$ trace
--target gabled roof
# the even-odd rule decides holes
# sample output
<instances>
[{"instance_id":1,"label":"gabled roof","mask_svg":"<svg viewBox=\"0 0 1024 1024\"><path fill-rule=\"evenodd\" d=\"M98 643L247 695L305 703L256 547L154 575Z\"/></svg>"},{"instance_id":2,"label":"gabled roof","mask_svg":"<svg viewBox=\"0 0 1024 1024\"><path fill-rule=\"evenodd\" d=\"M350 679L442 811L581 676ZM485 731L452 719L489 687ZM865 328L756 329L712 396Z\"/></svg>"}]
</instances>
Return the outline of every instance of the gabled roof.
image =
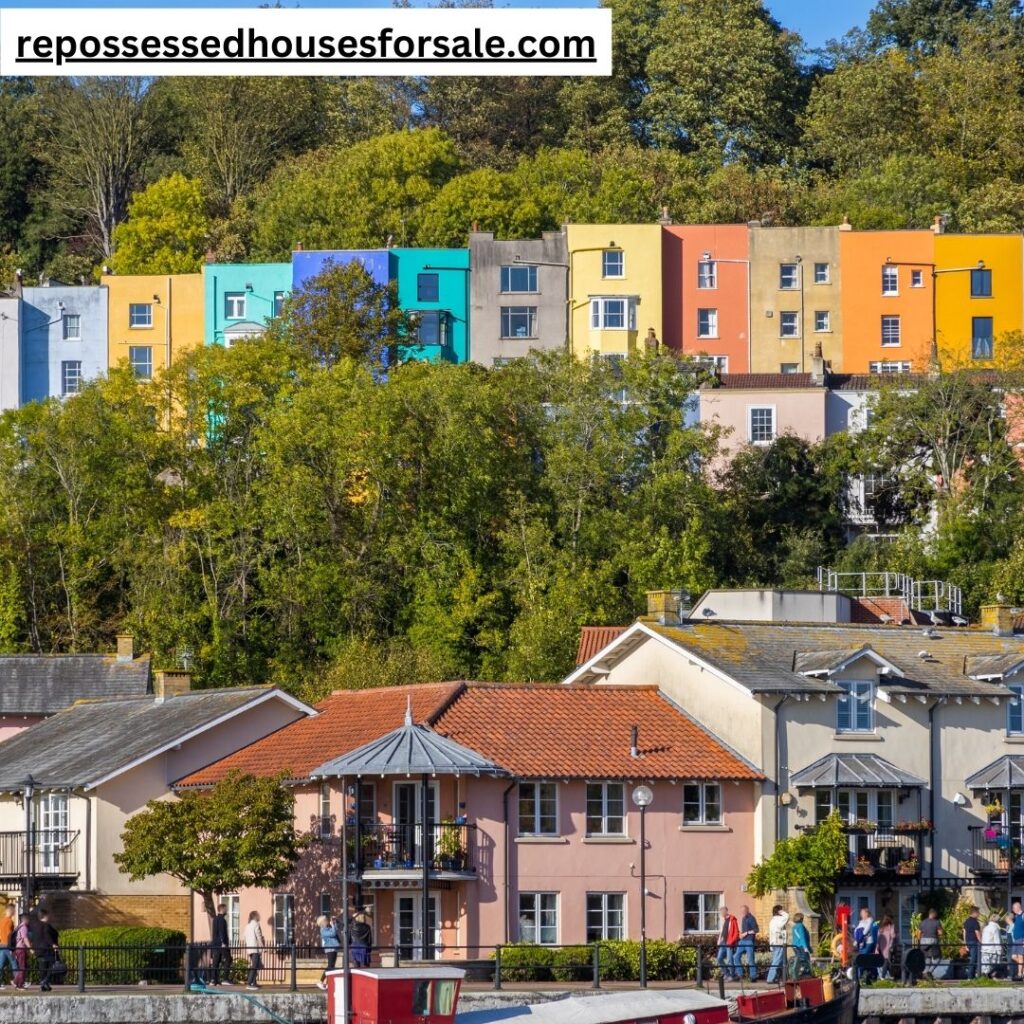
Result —
<instances>
[{"instance_id":1,"label":"gabled roof","mask_svg":"<svg viewBox=\"0 0 1024 1024\"><path fill-rule=\"evenodd\" d=\"M253 707L276 699L307 714L313 710L280 690L264 687L200 690L160 700L152 696L80 702L0 744L0 791L19 791L29 773L40 788L93 788Z\"/></svg>"},{"instance_id":2,"label":"gabled roof","mask_svg":"<svg viewBox=\"0 0 1024 1024\"><path fill-rule=\"evenodd\" d=\"M624 626L584 626L581 630L576 659L576 665L582 665L612 641L620 636L628 627Z\"/></svg>"},{"instance_id":3,"label":"gabled roof","mask_svg":"<svg viewBox=\"0 0 1024 1024\"><path fill-rule=\"evenodd\" d=\"M868 648L892 670L876 678L886 693L905 696L943 696L977 698L1006 698L1012 693L1000 682L975 679L963 671L968 657L1012 655L1024 659L1024 637L1001 637L979 629L929 627L927 637L920 628L889 625L706 621L667 626L639 620L568 676L565 683L600 683L609 668L645 643L660 643L707 670L754 693L838 693L841 689L828 679L804 675L795 669L799 655L813 656L809 664L824 664L830 651L837 661L852 651Z\"/></svg>"},{"instance_id":4,"label":"gabled roof","mask_svg":"<svg viewBox=\"0 0 1024 1024\"><path fill-rule=\"evenodd\" d=\"M867 658L886 674L902 677L902 672L893 664L880 656L868 644L843 651L821 651L797 653L794 658L794 671L806 676L823 675L830 676L840 672L861 658Z\"/></svg>"},{"instance_id":5,"label":"gabled roof","mask_svg":"<svg viewBox=\"0 0 1024 1024\"><path fill-rule=\"evenodd\" d=\"M759 779L764 777L749 763L708 732L653 686L568 687L557 684L499 684L475 683L468 686L437 720L436 730L481 753L519 778L640 778ZM631 727L638 726L640 758L630 757Z\"/></svg>"},{"instance_id":6,"label":"gabled roof","mask_svg":"<svg viewBox=\"0 0 1024 1024\"><path fill-rule=\"evenodd\" d=\"M800 788L825 788L847 786L867 788L920 788L926 784L924 780L893 765L881 757L871 754L829 754L791 776L790 785Z\"/></svg>"},{"instance_id":7,"label":"gabled roof","mask_svg":"<svg viewBox=\"0 0 1024 1024\"><path fill-rule=\"evenodd\" d=\"M435 775L502 775L507 774L491 761L474 751L422 725L413 723L410 700L402 726L371 742L331 760L314 770L314 777L335 777Z\"/></svg>"},{"instance_id":8,"label":"gabled roof","mask_svg":"<svg viewBox=\"0 0 1024 1024\"><path fill-rule=\"evenodd\" d=\"M1004 755L965 780L966 786L973 790L990 790L1019 788L1024 787L1024 755Z\"/></svg>"},{"instance_id":9,"label":"gabled roof","mask_svg":"<svg viewBox=\"0 0 1024 1024\"><path fill-rule=\"evenodd\" d=\"M1024 650L991 655L969 656L965 659L965 673L975 679L982 680L1002 679L1019 671L1024 665Z\"/></svg>"},{"instance_id":10,"label":"gabled roof","mask_svg":"<svg viewBox=\"0 0 1024 1024\"><path fill-rule=\"evenodd\" d=\"M462 688L462 682L337 691L316 706L316 715L295 722L225 758L176 781L177 787L212 786L232 771L260 776L272 776L283 772L290 781L305 781L328 759L339 756L379 737L402 723L407 703L411 699L414 720L431 723Z\"/></svg>"},{"instance_id":11,"label":"gabled roof","mask_svg":"<svg viewBox=\"0 0 1024 1024\"><path fill-rule=\"evenodd\" d=\"M149 691L151 662L148 654L126 660L118 660L114 654L77 654L73 655L0 655L0 715L49 715L68 707L77 700L143 696Z\"/></svg>"}]
</instances>

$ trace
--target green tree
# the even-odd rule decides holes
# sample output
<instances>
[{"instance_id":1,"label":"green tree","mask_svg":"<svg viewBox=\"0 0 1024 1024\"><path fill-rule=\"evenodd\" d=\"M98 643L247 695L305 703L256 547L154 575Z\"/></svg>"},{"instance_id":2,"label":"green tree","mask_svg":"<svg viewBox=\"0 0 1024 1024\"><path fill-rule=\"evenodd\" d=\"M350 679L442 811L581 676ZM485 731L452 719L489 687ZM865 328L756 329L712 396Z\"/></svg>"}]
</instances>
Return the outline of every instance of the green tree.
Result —
<instances>
[{"instance_id":1,"label":"green tree","mask_svg":"<svg viewBox=\"0 0 1024 1024\"><path fill-rule=\"evenodd\" d=\"M119 274L172 274L197 272L201 267L210 229L201 182L176 173L153 183L135 195L128 209L128 220L115 227L113 239L116 249L111 261L112 269Z\"/></svg>"},{"instance_id":2,"label":"green tree","mask_svg":"<svg viewBox=\"0 0 1024 1024\"><path fill-rule=\"evenodd\" d=\"M122 833L122 851L113 855L120 871L135 881L165 873L199 895L211 921L215 914L214 897L218 894L250 887L269 888L285 883L306 842L294 829L294 799L277 778L259 778L232 773L207 792L186 791L175 801L152 800L145 809L129 818Z\"/></svg>"},{"instance_id":3,"label":"green tree","mask_svg":"<svg viewBox=\"0 0 1024 1024\"><path fill-rule=\"evenodd\" d=\"M942 46L956 47L969 21L994 13L1001 18L1018 16L1020 8L1016 0L901 0L880 0L867 18L867 32L877 47L895 46L905 50L916 49L931 53Z\"/></svg>"},{"instance_id":4,"label":"green tree","mask_svg":"<svg viewBox=\"0 0 1024 1024\"><path fill-rule=\"evenodd\" d=\"M804 889L810 904L826 923L833 919L837 873L846 865L849 854L849 841L838 813L834 811L829 817L814 828L793 837L784 838L778 841L771 856L752 868L747 880L747 888L755 897L762 897L778 889L800 887Z\"/></svg>"}]
</instances>

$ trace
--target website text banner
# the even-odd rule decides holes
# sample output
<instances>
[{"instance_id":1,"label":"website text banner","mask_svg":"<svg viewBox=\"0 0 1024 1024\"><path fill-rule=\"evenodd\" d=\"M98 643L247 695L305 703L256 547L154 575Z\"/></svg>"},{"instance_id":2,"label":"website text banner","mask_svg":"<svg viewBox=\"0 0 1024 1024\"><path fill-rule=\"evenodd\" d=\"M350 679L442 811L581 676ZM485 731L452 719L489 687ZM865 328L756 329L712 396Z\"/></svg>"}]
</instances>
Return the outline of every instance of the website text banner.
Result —
<instances>
[{"instance_id":1,"label":"website text banner","mask_svg":"<svg viewBox=\"0 0 1024 1024\"><path fill-rule=\"evenodd\" d=\"M611 12L606 9L166 9L7 8L0 11L0 75L66 76L147 75L339 75L343 76L474 75L601 76L611 74Z\"/></svg>"}]
</instances>

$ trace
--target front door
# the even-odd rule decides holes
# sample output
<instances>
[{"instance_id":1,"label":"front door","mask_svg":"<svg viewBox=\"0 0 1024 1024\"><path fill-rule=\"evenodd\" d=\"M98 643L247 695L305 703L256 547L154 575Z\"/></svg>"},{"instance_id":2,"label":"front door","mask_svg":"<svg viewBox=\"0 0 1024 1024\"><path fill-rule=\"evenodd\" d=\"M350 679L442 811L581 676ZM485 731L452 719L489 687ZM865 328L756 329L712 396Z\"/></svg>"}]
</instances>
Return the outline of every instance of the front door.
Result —
<instances>
[{"instance_id":1,"label":"front door","mask_svg":"<svg viewBox=\"0 0 1024 1024\"><path fill-rule=\"evenodd\" d=\"M422 794L421 782L401 782L394 785L394 804L395 844L398 864L408 867L421 867L423 863ZM437 821L437 782L430 782L427 789L427 819L431 825ZM428 848L426 852L429 860L432 835L432 829L428 829Z\"/></svg>"},{"instance_id":2,"label":"front door","mask_svg":"<svg viewBox=\"0 0 1024 1024\"><path fill-rule=\"evenodd\" d=\"M422 940L423 934L423 898L421 894L396 896L395 923L395 933L401 959L423 960ZM431 894L428 903L428 959L435 958L440 945L438 897Z\"/></svg>"},{"instance_id":3,"label":"front door","mask_svg":"<svg viewBox=\"0 0 1024 1024\"><path fill-rule=\"evenodd\" d=\"M38 839L40 859L40 869L45 872L57 872L60 867L60 852L68 842L69 811L67 793L50 792L40 796L39 813L39 834Z\"/></svg>"}]
</instances>

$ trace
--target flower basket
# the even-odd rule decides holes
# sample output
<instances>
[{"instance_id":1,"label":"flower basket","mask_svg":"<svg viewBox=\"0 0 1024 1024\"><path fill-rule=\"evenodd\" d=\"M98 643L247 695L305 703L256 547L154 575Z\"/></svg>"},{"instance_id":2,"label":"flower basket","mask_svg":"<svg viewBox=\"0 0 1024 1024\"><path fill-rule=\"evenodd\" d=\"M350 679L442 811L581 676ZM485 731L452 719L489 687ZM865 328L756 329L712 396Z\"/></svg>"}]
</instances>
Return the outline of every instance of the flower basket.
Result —
<instances>
[{"instance_id":1,"label":"flower basket","mask_svg":"<svg viewBox=\"0 0 1024 1024\"><path fill-rule=\"evenodd\" d=\"M868 861L863 859L857 861L853 869L853 873L856 875L869 877L875 874L874 866Z\"/></svg>"},{"instance_id":2,"label":"flower basket","mask_svg":"<svg viewBox=\"0 0 1024 1024\"><path fill-rule=\"evenodd\" d=\"M896 870L898 875L903 876L913 876L917 874L919 869L919 864L916 858L898 862Z\"/></svg>"},{"instance_id":3,"label":"flower basket","mask_svg":"<svg viewBox=\"0 0 1024 1024\"><path fill-rule=\"evenodd\" d=\"M986 842L993 843L997 843L1001 836L1001 829L990 826L984 829L983 835Z\"/></svg>"}]
</instances>

